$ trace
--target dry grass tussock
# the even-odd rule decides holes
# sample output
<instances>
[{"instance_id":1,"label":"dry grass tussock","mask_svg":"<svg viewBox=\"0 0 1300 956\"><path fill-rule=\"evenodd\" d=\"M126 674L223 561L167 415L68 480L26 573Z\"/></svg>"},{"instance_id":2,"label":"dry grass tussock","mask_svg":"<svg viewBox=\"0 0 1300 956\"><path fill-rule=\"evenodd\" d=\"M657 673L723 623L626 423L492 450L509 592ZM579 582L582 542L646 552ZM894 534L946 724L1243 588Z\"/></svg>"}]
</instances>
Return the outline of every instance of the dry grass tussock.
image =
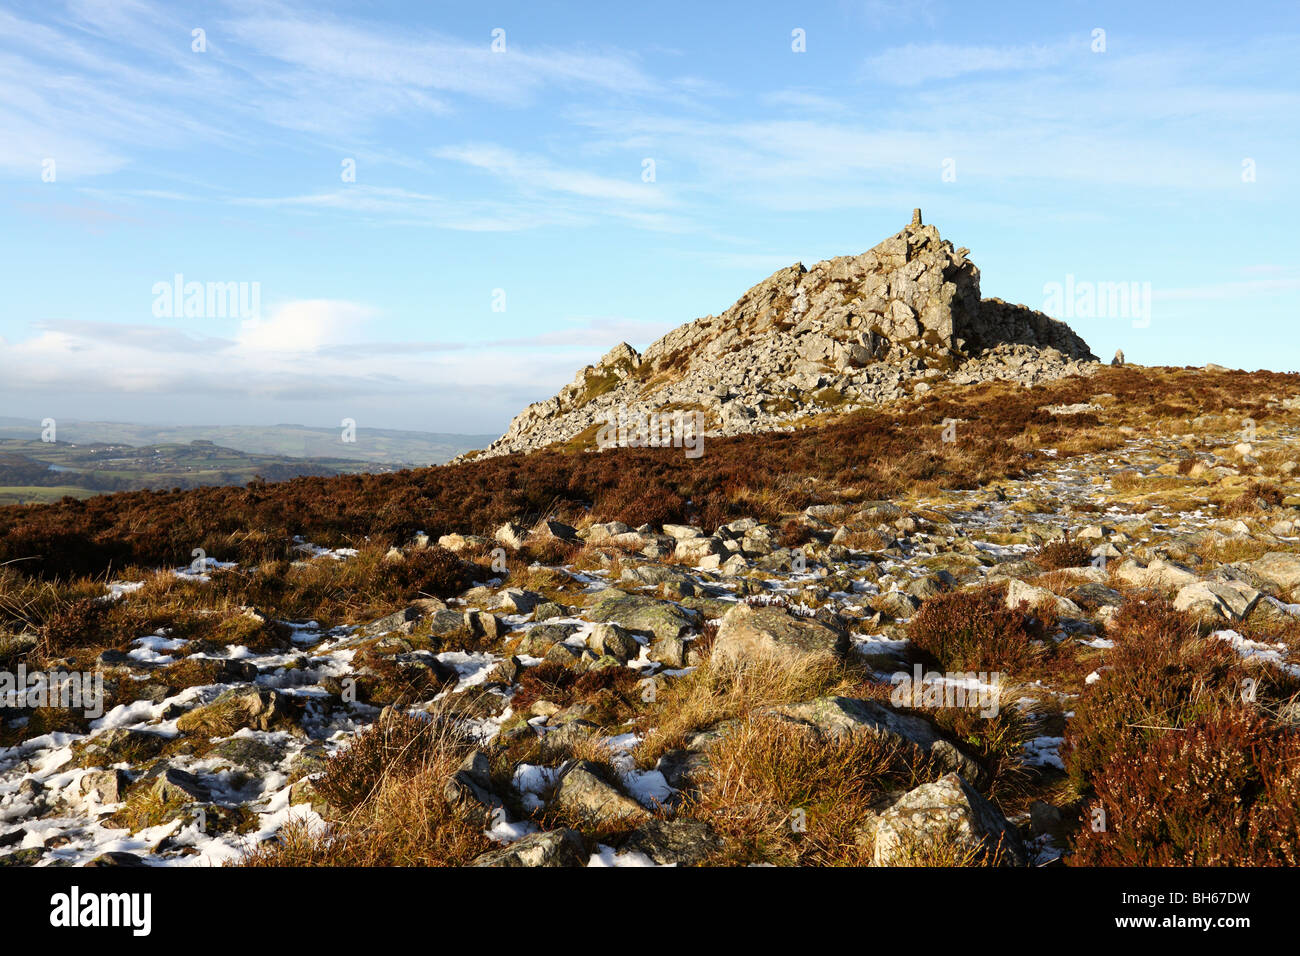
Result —
<instances>
[{"instance_id":1,"label":"dry grass tussock","mask_svg":"<svg viewBox=\"0 0 1300 956\"><path fill-rule=\"evenodd\" d=\"M448 804L443 797L443 787L474 745L448 714L435 714L428 718L390 711L385 718L359 736L349 748L330 760L316 788L333 810L328 828L300 823L283 829L275 840L249 849L240 863L246 866L439 866L462 865L492 847L483 831L483 820Z\"/></svg>"},{"instance_id":2,"label":"dry grass tussock","mask_svg":"<svg viewBox=\"0 0 1300 956\"><path fill-rule=\"evenodd\" d=\"M860 671L826 660L792 664L787 660L768 657L749 658L743 661L710 658L704 664L661 689L644 720L645 725L651 728L636 752L638 764L649 767L666 751L680 746L689 734L714 727L723 722L746 717L763 708L793 703L828 694L850 694L859 686L863 675Z\"/></svg>"}]
</instances>

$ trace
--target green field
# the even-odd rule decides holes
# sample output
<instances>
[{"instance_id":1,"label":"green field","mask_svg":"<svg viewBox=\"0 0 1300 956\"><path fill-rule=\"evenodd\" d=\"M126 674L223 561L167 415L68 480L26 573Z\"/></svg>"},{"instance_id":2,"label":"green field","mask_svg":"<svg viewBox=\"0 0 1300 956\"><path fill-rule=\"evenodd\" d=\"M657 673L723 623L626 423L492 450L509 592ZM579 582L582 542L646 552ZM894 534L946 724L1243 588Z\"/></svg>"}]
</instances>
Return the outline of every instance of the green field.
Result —
<instances>
[{"instance_id":1,"label":"green field","mask_svg":"<svg viewBox=\"0 0 1300 956\"><path fill-rule=\"evenodd\" d=\"M0 506L27 503L46 503L59 500L66 495L80 498L88 497L98 492L75 486L63 485L46 487L38 486L0 486Z\"/></svg>"}]
</instances>

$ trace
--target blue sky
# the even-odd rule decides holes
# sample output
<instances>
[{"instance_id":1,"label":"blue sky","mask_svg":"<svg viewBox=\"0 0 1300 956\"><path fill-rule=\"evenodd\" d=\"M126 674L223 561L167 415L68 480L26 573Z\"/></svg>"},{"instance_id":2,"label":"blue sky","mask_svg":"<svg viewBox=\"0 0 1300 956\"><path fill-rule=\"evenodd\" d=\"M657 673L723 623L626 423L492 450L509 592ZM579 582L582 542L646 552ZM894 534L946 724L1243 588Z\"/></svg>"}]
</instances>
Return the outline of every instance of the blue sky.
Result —
<instances>
[{"instance_id":1,"label":"blue sky","mask_svg":"<svg viewBox=\"0 0 1300 956\"><path fill-rule=\"evenodd\" d=\"M621 339L641 347L677 324L721 310L778 267L863 251L905 225L915 205L981 267L983 294L1043 308L1049 283L1150 283L1150 321L1115 316L1071 320L1100 356L1122 347L1132 362L1299 368L1300 4L924 2L561 4L313 3L2 2L0 10L0 415L202 424L299 422L474 432L499 431L524 403L547 397ZM154 287L179 273L188 281L258 283L260 318L156 315ZM793 30L804 31L806 51L794 52Z\"/></svg>"}]
</instances>

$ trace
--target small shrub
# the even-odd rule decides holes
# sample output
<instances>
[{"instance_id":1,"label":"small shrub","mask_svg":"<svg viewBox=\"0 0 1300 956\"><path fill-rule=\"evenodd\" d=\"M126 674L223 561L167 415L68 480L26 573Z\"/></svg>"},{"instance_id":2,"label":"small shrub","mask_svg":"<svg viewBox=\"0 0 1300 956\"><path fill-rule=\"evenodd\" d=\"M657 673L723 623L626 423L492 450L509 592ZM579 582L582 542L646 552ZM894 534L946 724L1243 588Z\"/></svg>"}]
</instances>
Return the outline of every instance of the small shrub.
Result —
<instances>
[{"instance_id":1,"label":"small shrub","mask_svg":"<svg viewBox=\"0 0 1300 956\"><path fill-rule=\"evenodd\" d=\"M603 667L581 673L556 662L545 662L526 671L519 683L510 702L514 714L525 714L536 701L543 699L562 707L578 702L591 704L595 707L587 719L598 720L615 720L633 699L639 676L625 667Z\"/></svg>"},{"instance_id":2,"label":"small shrub","mask_svg":"<svg viewBox=\"0 0 1300 956\"><path fill-rule=\"evenodd\" d=\"M527 670L519 682L511 701L512 710L516 713L525 713L536 701L544 699L561 706L565 706L571 701L574 685L578 679L578 674L570 668L551 661L544 662Z\"/></svg>"},{"instance_id":3,"label":"small shrub","mask_svg":"<svg viewBox=\"0 0 1300 956\"><path fill-rule=\"evenodd\" d=\"M570 564L575 560L582 547L582 543L565 541L554 537L546 537L539 540L529 542L521 553L528 561L544 565L556 566Z\"/></svg>"},{"instance_id":4,"label":"small shrub","mask_svg":"<svg viewBox=\"0 0 1300 956\"><path fill-rule=\"evenodd\" d=\"M121 646L136 638L153 633L162 622L159 618L145 609L128 601L106 602L90 598L83 598L63 606L51 614L40 631L41 639L37 649L40 658L65 655L83 648Z\"/></svg>"},{"instance_id":5,"label":"small shrub","mask_svg":"<svg viewBox=\"0 0 1300 956\"><path fill-rule=\"evenodd\" d=\"M1092 560L1092 554L1086 546L1078 542L1067 540L1051 542L1040 549L1034 560L1045 569L1052 570L1088 566Z\"/></svg>"},{"instance_id":6,"label":"small shrub","mask_svg":"<svg viewBox=\"0 0 1300 956\"><path fill-rule=\"evenodd\" d=\"M354 673L360 698L363 702L377 706L391 705L408 706L435 696L444 687L444 674L431 666L425 660L400 657L391 653L383 653L372 643L359 648L353 659Z\"/></svg>"},{"instance_id":7,"label":"small shrub","mask_svg":"<svg viewBox=\"0 0 1300 956\"><path fill-rule=\"evenodd\" d=\"M450 551L438 546L412 550L407 553L402 561L377 564L377 574L381 577L391 577L402 591L404 596L411 598L422 595L443 598L451 597L468 588L473 582L472 568Z\"/></svg>"},{"instance_id":8,"label":"small shrub","mask_svg":"<svg viewBox=\"0 0 1300 956\"><path fill-rule=\"evenodd\" d=\"M315 786L335 811L345 804L353 809L333 820L327 830L297 820L282 828L275 839L247 850L237 865L261 867L341 866L358 867L393 866L462 866L493 846L484 832L484 820L470 808L449 805L442 794L444 786L473 745L443 717L429 721L396 713L379 728L368 731L350 749L329 762L324 779Z\"/></svg>"},{"instance_id":9,"label":"small shrub","mask_svg":"<svg viewBox=\"0 0 1300 956\"><path fill-rule=\"evenodd\" d=\"M980 588L942 593L925 600L909 623L908 636L913 644L947 670L1015 672L1026 668L1038 654L1032 642L1042 637L1039 628L1022 614L1005 606L1005 587L986 586Z\"/></svg>"},{"instance_id":10,"label":"small shrub","mask_svg":"<svg viewBox=\"0 0 1300 956\"><path fill-rule=\"evenodd\" d=\"M1240 496L1225 503L1220 510L1220 514L1224 516L1248 515L1280 506L1285 496L1284 492L1273 484L1252 481L1244 490Z\"/></svg>"},{"instance_id":11,"label":"small shrub","mask_svg":"<svg viewBox=\"0 0 1300 956\"><path fill-rule=\"evenodd\" d=\"M691 814L709 820L723 835L729 863L758 862L815 865L866 865L871 859L870 841L859 838L869 830L883 795L893 789L909 789L943 774L918 749L872 734L848 734L828 740L795 724L768 717L755 717L740 724L710 749L709 780ZM806 829L792 833L791 814L799 810Z\"/></svg>"},{"instance_id":12,"label":"small shrub","mask_svg":"<svg viewBox=\"0 0 1300 956\"><path fill-rule=\"evenodd\" d=\"M596 499L594 511L600 520L607 522L620 521L632 527L637 527L643 524L659 525L687 520L687 509L686 500L671 488L650 480L630 478L617 484Z\"/></svg>"},{"instance_id":13,"label":"small shrub","mask_svg":"<svg viewBox=\"0 0 1300 956\"><path fill-rule=\"evenodd\" d=\"M780 531L778 538L778 544L783 548L798 548L808 543L812 538L812 531L808 526L796 519L792 519L785 522Z\"/></svg>"}]
</instances>

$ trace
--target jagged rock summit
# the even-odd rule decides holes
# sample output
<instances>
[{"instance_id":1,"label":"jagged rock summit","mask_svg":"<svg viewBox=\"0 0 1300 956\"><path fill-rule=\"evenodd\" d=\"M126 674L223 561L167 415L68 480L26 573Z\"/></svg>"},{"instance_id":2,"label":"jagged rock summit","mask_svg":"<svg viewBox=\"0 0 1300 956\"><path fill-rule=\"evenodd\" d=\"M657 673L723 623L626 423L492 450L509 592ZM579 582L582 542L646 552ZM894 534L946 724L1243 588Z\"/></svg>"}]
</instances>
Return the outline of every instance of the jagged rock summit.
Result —
<instances>
[{"instance_id":1,"label":"jagged rock summit","mask_svg":"<svg viewBox=\"0 0 1300 956\"><path fill-rule=\"evenodd\" d=\"M919 208L908 226L861 255L836 257L806 268L799 262L758 283L721 315L703 317L667 333L640 354L626 342L618 345L551 399L528 406L511 423L505 435L480 455L496 455L589 438L613 414L644 415L669 410L702 412L709 434L725 435L788 428L799 418L893 400L943 377L958 384L1010 378L1028 384L1074 374L1089 374L1100 366L1085 342L1064 323L1027 307L980 297L979 269L932 226L922 224Z\"/></svg>"}]
</instances>

